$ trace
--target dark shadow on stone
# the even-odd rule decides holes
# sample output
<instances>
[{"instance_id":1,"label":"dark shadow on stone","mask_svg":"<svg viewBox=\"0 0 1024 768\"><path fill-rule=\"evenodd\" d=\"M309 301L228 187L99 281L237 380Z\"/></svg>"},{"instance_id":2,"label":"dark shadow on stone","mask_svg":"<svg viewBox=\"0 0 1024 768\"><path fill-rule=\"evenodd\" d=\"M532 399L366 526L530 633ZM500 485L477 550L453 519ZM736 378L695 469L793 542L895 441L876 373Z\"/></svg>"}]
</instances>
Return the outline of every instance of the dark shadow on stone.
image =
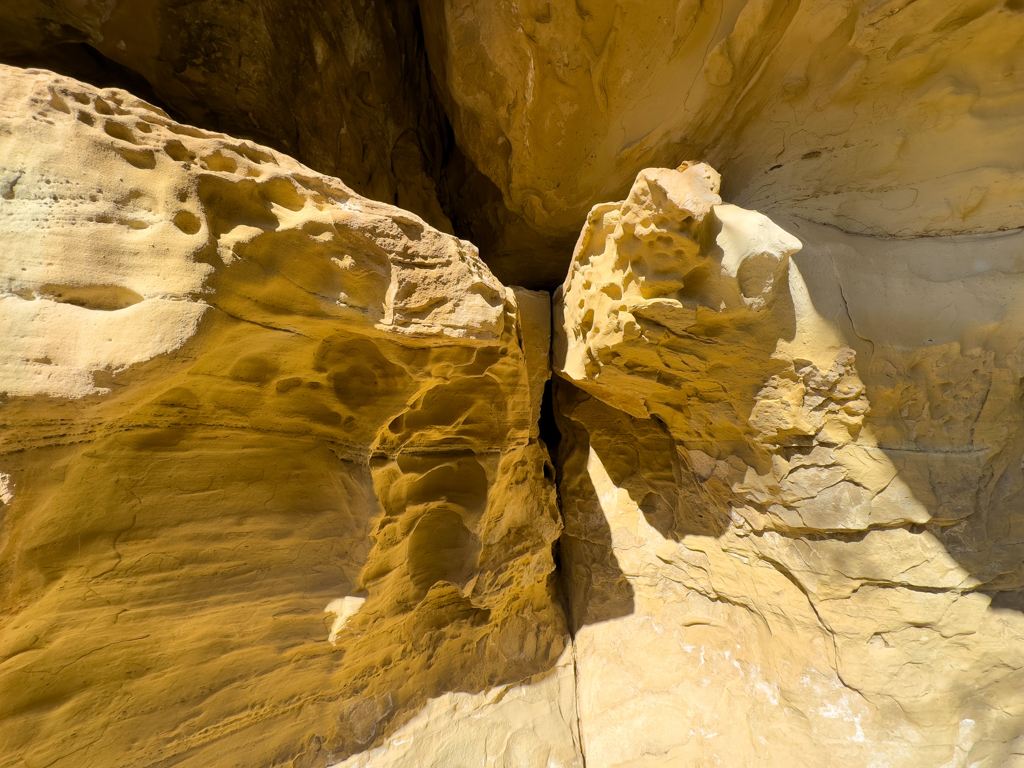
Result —
<instances>
[{"instance_id":1,"label":"dark shadow on stone","mask_svg":"<svg viewBox=\"0 0 1024 768\"><path fill-rule=\"evenodd\" d=\"M532 289L552 290L563 282L570 263L578 233L557 237L538 233L520 216L507 208L498 187L473 164L459 149L452 138L438 187L442 206L451 221L456 235L471 242L479 248L481 257L499 280L508 285L518 285Z\"/></svg>"},{"instance_id":2,"label":"dark shadow on stone","mask_svg":"<svg viewBox=\"0 0 1024 768\"><path fill-rule=\"evenodd\" d=\"M562 565L561 582L573 636L583 626L630 615L634 611L633 589L620 567L614 553L611 532L586 466L590 448L590 434L571 417L576 407L591 398L581 391L555 377L552 381L554 412L561 438L557 460L559 487L564 529L560 539L560 549Z\"/></svg>"},{"instance_id":3,"label":"dark shadow on stone","mask_svg":"<svg viewBox=\"0 0 1024 768\"><path fill-rule=\"evenodd\" d=\"M676 444L664 423L659 418L637 419L594 398L563 379L555 383L566 411L560 414L562 424L579 436L573 448L584 452L592 450L615 485L626 491L651 525L664 537L677 541L688 535L719 536L728 526L727 502L733 497L723 484L712 478L701 478L692 466L686 452ZM573 412L578 412L586 422L600 428L591 435L581 421L572 420ZM586 466L578 466L577 473L586 473Z\"/></svg>"},{"instance_id":4,"label":"dark shadow on stone","mask_svg":"<svg viewBox=\"0 0 1024 768\"><path fill-rule=\"evenodd\" d=\"M81 81L99 88L118 88L129 92L166 112L174 119L181 120L181 116L159 98L148 81L137 72L110 59L85 42L68 42L54 44L27 52L8 56L0 55L0 63L18 67L46 69Z\"/></svg>"}]
</instances>

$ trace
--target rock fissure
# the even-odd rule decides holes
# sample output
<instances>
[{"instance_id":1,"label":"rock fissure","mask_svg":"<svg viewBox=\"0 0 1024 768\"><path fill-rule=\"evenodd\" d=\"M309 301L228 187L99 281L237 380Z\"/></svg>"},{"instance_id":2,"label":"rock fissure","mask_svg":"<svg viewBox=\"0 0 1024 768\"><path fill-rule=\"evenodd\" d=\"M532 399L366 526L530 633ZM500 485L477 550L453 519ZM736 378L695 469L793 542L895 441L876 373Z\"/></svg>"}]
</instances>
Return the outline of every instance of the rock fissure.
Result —
<instances>
[{"instance_id":1,"label":"rock fissure","mask_svg":"<svg viewBox=\"0 0 1024 768\"><path fill-rule=\"evenodd\" d=\"M0 657L0 768L142 766L170 758L183 766L601 768L677 765L1006 765L1021 756L1024 568L1024 350L1021 275L1020 119L1007 110L1022 94L1020 3L983 2L953 18L940 0L903 6L756 2L545 5L454 0L312 7L272 0L237 3L116 0L99 11L31 0L0 9L0 59L79 75L0 65Z\"/></svg>"},{"instance_id":2,"label":"rock fissure","mask_svg":"<svg viewBox=\"0 0 1024 768\"><path fill-rule=\"evenodd\" d=\"M578 742L577 746L582 768L587 768L587 762L583 726L580 715L581 707L579 694L580 686L579 667L575 642L575 638L571 640L573 668L574 702L574 706L576 719L575 723Z\"/></svg>"}]
</instances>

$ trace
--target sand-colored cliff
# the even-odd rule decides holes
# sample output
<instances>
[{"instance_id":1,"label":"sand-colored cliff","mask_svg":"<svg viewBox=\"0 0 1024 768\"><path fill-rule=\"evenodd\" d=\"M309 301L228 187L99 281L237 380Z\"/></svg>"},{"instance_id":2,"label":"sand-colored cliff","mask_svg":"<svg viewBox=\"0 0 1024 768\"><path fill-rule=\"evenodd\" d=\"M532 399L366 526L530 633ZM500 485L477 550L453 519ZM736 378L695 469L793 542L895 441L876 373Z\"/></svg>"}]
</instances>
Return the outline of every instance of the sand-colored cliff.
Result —
<instances>
[{"instance_id":1,"label":"sand-colored cliff","mask_svg":"<svg viewBox=\"0 0 1024 768\"><path fill-rule=\"evenodd\" d=\"M1022 583L1024 303L1020 234L939 243L881 242L793 218L783 228L759 214L719 203L717 173L702 164L641 172L627 200L593 209L556 308L557 413L568 443L560 447L567 583L571 588L582 741L590 766L697 765L712 755L726 765L1010 765L1024 724L1024 625L1019 598Z\"/></svg>"},{"instance_id":2,"label":"sand-colored cliff","mask_svg":"<svg viewBox=\"0 0 1024 768\"><path fill-rule=\"evenodd\" d=\"M398 209L371 200L264 147L182 125L123 91L103 91L47 73L1 69L3 292L0 296L3 500L0 699L0 765L324 765L371 746L437 696L477 693L552 672L568 641L561 608L554 599L552 547L561 530L548 454L536 436L540 402L548 370L548 300L498 284L471 246ZM568 714L545 740L544 749L574 750ZM559 713L559 688L535 705Z\"/></svg>"},{"instance_id":3,"label":"sand-colored cliff","mask_svg":"<svg viewBox=\"0 0 1024 768\"><path fill-rule=\"evenodd\" d=\"M676 768L728 766L1016 768L1024 758L1024 27L1020 0L797 0L478 2L474 0L296 3L279 0L26 0L0 6L0 768Z\"/></svg>"},{"instance_id":4,"label":"sand-colored cliff","mask_svg":"<svg viewBox=\"0 0 1024 768\"><path fill-rule=\"evenodd\" d=\"M676 165L685 158L704 157L723 173L729 200L760 209L783 202L792 213L854 232L900 236L1019 228L1022 214L1021 40L1024 33L1017 4L986 0L951 4L942 0L899 1L761 0L493 3L482 0L438 0L422 3L430 61L461 147L500 189L510 209L525 216L532 226L555 234L575 230L591 205L624 196L641 168Z\"/></svg>"}]
</instances>

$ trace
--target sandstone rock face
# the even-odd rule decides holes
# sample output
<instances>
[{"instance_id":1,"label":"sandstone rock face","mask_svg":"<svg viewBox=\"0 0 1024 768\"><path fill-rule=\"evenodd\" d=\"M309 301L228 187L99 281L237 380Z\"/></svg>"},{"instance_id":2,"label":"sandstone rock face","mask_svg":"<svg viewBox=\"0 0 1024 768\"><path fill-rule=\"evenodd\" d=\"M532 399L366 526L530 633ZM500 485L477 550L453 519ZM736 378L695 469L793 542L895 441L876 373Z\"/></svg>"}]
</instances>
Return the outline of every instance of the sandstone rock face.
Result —
<instances>
[{"instance_id":1,"label":"sandstone rock face","mask_svg":"<svg viewBox=\"0 0 1024 768\"><path fill-rule=\"evenodd\" d=\"M1019 228L1022 216L1023 72L1019 53L1024 35L1019 3L990 0L951 4L944 0L892 1L769 0L495 3L484 0L435 0L422 3L428 53L460 147L500 189L508 206L540 231L555 235L576 231L591 205L623 196L641 168L676 165L684 157L704 157L725 175L729 201L762 209L783 203L791 213L853 232L904 236Z\"/></svg>"},{"instance_id":2,"label":"sandstone rock face","mask_svg":"<svg viewBox=\"0 0 1024 768\"><path fill-rule=\"evenodd\" d=\"M550 288L562 280L576 231L553 239L535 231L523 217L507 208L500 190L453 146L447 120L430 84L417 3L410 1L365 3L355 0L319 5L267 0L238 3L204 0L183 3L176 0L116 0L99 4L29 0L0 6L0 63L51 68L79 79L147 93L191 124L254 140L290 154L311 168L338 177L360 194L407 209L446 233L455 231L478 246L489 266L504 282Z\"/></svg>"},{"instance_id":3,"label":"sandstone rock face","mask_svg":"<svg viewBox=\"0 0 1024 768\"><path fill-rule=\"evenodd\" d=\"M0 62L50 61L129 89L103 88L38 69L0 69L0 768L478 768L672 768L705 766L1024 767L1024 140L1021 1L757 0L538 3L437 0L316 4L209 0L27 0L0 6ZM130 95L136 84L169 111Z\"/></svg>"},{"instance_id":4,"label":"sandstone rock face","mask_svg":"<svg viewBox=\"0 0 1024 768\"><path fill-rule=\"evenodd\" d=\"M562 547L574 627L581 740L589 768L594 766L721 765L1008 765L1024 743L1024 622L1019 601L1024 580L1022 380L1024 368L1024 281L1020 270L1021 234L943 241L879 241L793 218L782 227L759 214L719 203L717 173L704 164L640 172L626 201L593 208L556 308L557 415L566 438L559 448L566 533Z\"/></svg>"},{"instance_id":5,"label":"sandstone rock face","mask_svg":"<svg viewBox=\"0 0 1024 768\"><path fill-rule=\"evenodd\" d=\"M314 169L339 177L358 193L414 212L448 232L451 226L439 206L435 185L443 161L445 119L430 91L414 2L366 3L356 0L320 5L274 0L230 3L219 0L115 0L99 3L28 0L0 6L0 61L53 63L80 77L97 68L88 52L94 51L141 77L164 104L193 124L253 139L295 156Z\"/></svg>"},{"instance_id":6,"label":"sandstone rock face","mask_svg":"<svg viewBox=\"0 0 1024 768\"><path fill-rule=\"evenodd\" d=\"M326 765L373 747L415 715L412 729L480 733L495 694L499 727L480 750L575 765L573 677L562 672L568 636L554 589L552 546L561 531L551 467L536 427L548 369L548 297L504 287L489 273L470 244L437 231L415 215L360 197L344 186L264 147L185 126L120 90L99 91L49 72L0 69L0 223L3 233L0 354L2 511L0 619L0 765ZM547 721L540 737L528 728L534 716ZM461 728L449 709L474 713Z\"/></svg>"}]
</instances>

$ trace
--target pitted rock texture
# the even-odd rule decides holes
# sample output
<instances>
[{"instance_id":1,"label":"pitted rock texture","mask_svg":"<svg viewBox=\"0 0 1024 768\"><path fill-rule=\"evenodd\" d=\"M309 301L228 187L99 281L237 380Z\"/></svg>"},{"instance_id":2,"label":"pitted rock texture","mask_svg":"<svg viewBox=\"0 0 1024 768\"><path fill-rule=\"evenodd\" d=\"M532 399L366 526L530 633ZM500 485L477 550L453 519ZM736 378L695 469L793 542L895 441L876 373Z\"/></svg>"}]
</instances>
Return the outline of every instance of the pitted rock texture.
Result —
<instances>
[{"instance_id":1,"label":"pitted rock texture","mask_svg":"<svg viewBox=\"0 0 1024 768\"><path fill-rule=\"evenodd\" d=\"M49 73L0 67L0 227L5 245L0 258L1 532L0 543L0 766L327 765L379 745L415 715L411 729L436 729L447 705L480 709L465 728L486 722L488 691L508 689L508 726L486 746L492 755L518 750L524 760L575 756L572 676L557 673L569 639L554 585L552 547L561 530L551 467L536 426L548 371L549 305L546 296L504 287L490 274L472 245L435 230L415 215L372 201L268 148L180 124L123 91L101 90ZM548 718L543 742L523 731L533 715Z\"/></svg>"},{"instance_id":2,"label":"pitted rock texture","mask_svg":"<svg viewBox=\"0 0 1024 768\"><path fill-rule=\"evenodd\" d=\"M431 94L416 5L410 1L365 3L355 0L319 5L273 0L226 2L219 0L115 0L99 3L30 0L0 5L0 62L53 68L89 82L110 81L107 85L147 86L163 104L190 124L254 140L292 155L311 168L338 177L359 194L413 211L435 227L450 231L450 223L439 205L436 187L446 151L446 117Z\"/></svg>"},{"instance_id":3,"label":"pitted rock texture","mask_svg":"<svg viewBox=\"0 0 1024 768\"><path fill-rule=\"evenodd\" d=\"M80 80L0 65L0 767L585 768L710 765L995 768L1024 765L1024 270L1022 265L1024 41L1020 1L866 0L490 3L473 0L289 3L273 0L28 0L0 5L0 62L47 62Z\"/></svg>"},{"instance_id":4,"label":"pitted rock texture","mask_svg":"<svg viewBox=\"0 0 1024 768\"><path fill-rule=\"evenodd\" d=\"M850 235L793 217L782 228L761 215L718 203L718 175L705 165L641 171L627 200L592 210L556 308L556 412L565 438L559 448L562 504L566 527L562 548L574 628L581 739L588 766L725 765L1008 765L1022 753L1024 662L1024 517L1022 382L1024 375L1024 285L1020 265L1021 234L944 241L887 241Z\"/></svg>"}]
</instances>

